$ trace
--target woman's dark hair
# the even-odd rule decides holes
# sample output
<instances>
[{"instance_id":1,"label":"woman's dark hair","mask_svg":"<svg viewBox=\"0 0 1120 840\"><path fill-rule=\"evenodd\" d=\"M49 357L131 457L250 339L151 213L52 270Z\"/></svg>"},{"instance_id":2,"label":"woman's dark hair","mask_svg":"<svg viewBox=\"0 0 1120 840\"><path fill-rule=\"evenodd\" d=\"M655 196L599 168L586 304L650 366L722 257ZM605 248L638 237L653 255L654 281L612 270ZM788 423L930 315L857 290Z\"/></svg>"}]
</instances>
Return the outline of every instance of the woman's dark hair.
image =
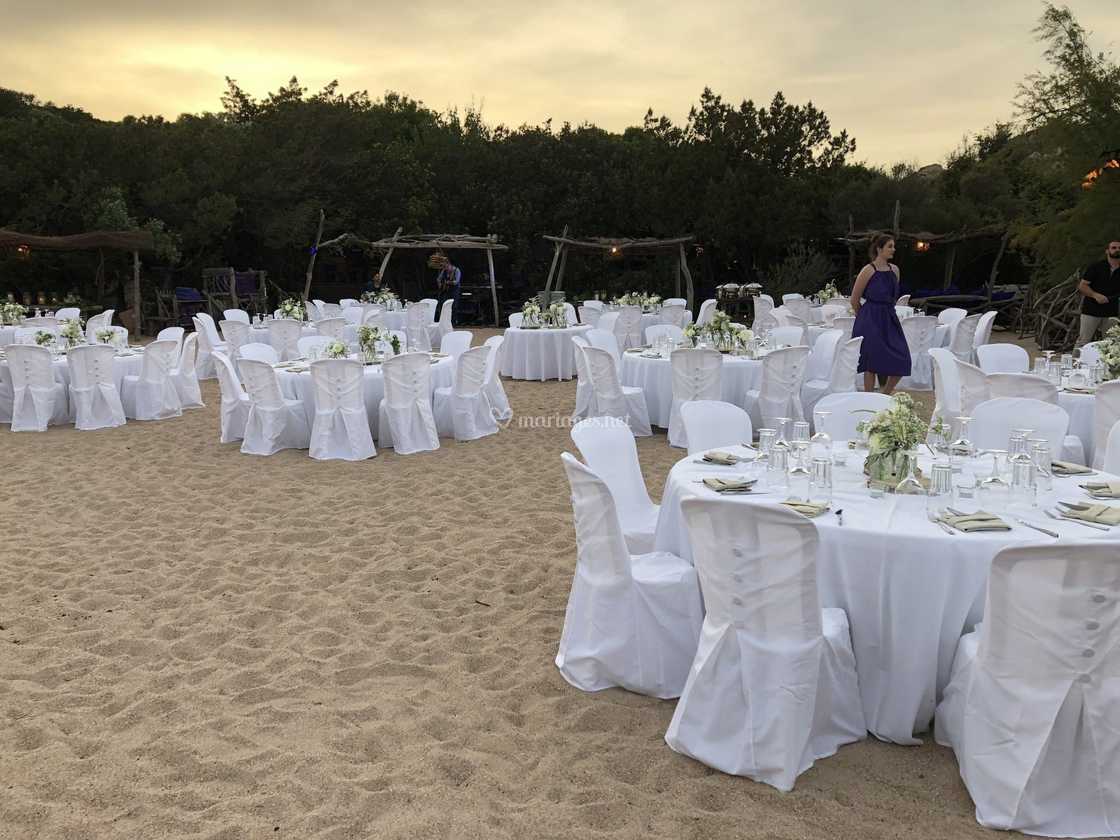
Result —
<instances>
[{"instance_id":1,"label":"woman's dark hair","mask_svg":"<svg viewBox=\"0 0 1120 840\"><path fill-rule=\"evenodd\" d=\"M878 253L886 244L894 239L892 235L881 233L872 237L868 248L869 259L874 261L878 255Z\"/></svg>"}]
</instances>

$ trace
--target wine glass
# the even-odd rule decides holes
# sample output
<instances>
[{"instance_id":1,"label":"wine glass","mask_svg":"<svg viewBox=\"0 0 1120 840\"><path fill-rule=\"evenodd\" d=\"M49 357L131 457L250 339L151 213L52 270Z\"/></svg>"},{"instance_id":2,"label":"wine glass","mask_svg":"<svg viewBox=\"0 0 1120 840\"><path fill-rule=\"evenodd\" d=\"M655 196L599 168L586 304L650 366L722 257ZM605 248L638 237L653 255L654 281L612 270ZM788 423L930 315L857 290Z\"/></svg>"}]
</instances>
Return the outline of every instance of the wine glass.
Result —
<instances>
[{"instance_id":1,"label":"wine glass","mask_svg":"<svg viewBox=\"0 0 1120 840\"><path fill-rule=\"evenodd\" d=\"M980 482L979 489L980 496L985 505L993 510L1006 508L1010 493L1010 486L1000 473L999 468L999 456L1008 454L1005 450L986 450L984 454L992 455L992 473Z\"/></svg>"},{"instance_id":2,"label":"wine glass","mask_svg":"<svg viewBox=\"0 0 1120 840\"><path fill-rule=\"evenodd\" d=\"M909 495L920 494L924 492L923 486L918 478L916 473L917 457L917 447L909 449L906 453L907 463L907 475L896 485L895 492L898 495Z\"/></svg>"}]
</instances>

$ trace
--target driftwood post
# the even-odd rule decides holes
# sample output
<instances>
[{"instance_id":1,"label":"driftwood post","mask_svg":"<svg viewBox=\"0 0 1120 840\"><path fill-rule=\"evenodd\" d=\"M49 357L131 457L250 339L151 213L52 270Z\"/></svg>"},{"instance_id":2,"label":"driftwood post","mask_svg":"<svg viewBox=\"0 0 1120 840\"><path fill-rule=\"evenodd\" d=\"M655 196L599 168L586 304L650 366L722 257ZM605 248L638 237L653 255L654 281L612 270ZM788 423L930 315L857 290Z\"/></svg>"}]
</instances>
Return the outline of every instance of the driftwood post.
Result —
<instances>
[{"instance_id":1,"label":"driftwood post","mask_svg":"<svg viewBox=\"0 0 1120 840\"><path fill-rule=\"evenodd\" d=\"M566 246L561 249L560 261L555 282L555 290L559 292L562 288L563 278L566 267L566 264L569 250Z\"/></svg>"},{"instance_id":2,"label":"driftwood post","mask_svg":"<svg viewBox=\"0 0 1120 840\"><path fill-rule=\"evenodd\" d=\"M325 216L324 210L320 209L317 233L315 239L315 243L311 250L305 281L305 285L303 293L302 300L308 300L310 295L311 286L314 267L323 231Z\"/></svg>"},{"instance_id":3,"label":"driftwood post","mask_svg":"<svg viewBox=\"0 0 1120 840\"><path fill-rule=\"evenodd\" d=\"M500 320L498 298L496 287L496 279L493 260L493 249L487 248L486 250L492 296L494 315L494 321L495 327L500 327Z\"/></svg>"},{"instance_id":4,"label":"driftwood post","mask_svg":"<svg viewBox=\"0 0 1120 840\"><path fill-rule=\"evenodd\" d=\"M135 317L134 322L137 336L143 335L142 310L140 275L140 262L139 251L133 251L133 306L135 313Z\"/></svg>"},{"instance_id":5,"label":"driftwood post","mask_svg":"<svg viewBox=\"0 0 1120 840\"><path fill-rule=\"evenodd\" d=\"M896 200L894 209L892 230L894 237L897 239L900 233L900 211L901 213L900 200Z\"/></svg>"},{"instance_id":6,"label":"driftwood post","mask_svg":"<svg viewBox=\"0 0 1120 840\"><path fill-rule=\"evenodd\" d=\"M240 308L236 285L236 272L234 268L230 266L229 273L229 292L232 304L232 308L236 309Z\"/></svg>"},{"instance_id":7,"label":"driftwood post","mask_svg":"<svg viewBox=\"0 0 1120 840\"><path fill-rule=\"evenodd\" d=\"M681 271L679 261L675 268L675 297L680 297L681 293Z\"/></svg>"},{"instance_id":8,"label":"driftwood post","mask_svg":"<svg viewBox=\"0 0 1120 840\"><path fill-rule=\"evenodd\" d=\"M388 265L394 249L391 246L387 251L381 262L378 273L382 278L382 282L384 285L385 279L384 274ZM398 240L403 230L403 227L398 227L393 236L392 241Z\"/></svg>"},{"instance_id":9,"label":"driftwood post","mask_svg":"<svg viewBox=\"0 0 1120 840\"><path fill-rule=\"evenodd\" d=\"M1004 233L1001 239L1000 245L993 263L987 287L988 297L988 304L991 305L995 281L998 274L999 265L1011 235L1009 231Z\"/></svg>"},{"instance_id":10,"label":"driftwood post","mask_svg":"<svg viewBox=\"0 0 1120 840\"><path fill-rule=\"evenodd\" d=\"M942 289L945 290L951 285L956 256L958 247L958 243L954 242L951 246L946 263Z\"/></svg>"},{"instance_id":11,"label":"driftwood post","mask_svg":"<svg viewBox=\"0 0 1120 840\"><path fill-rule=\"evenodd\" d=\"M694 300L694 292L692 276L688 268L684 244L682 242L679 246L679 266L685 277L687 292L687 306L689 311L692 311Z\"/></svg>"},{"instance_id":12,"label":"driftwood post","mask_svg":"<svg viewBox=\"0 0 1120 840\"><path fill-rule=\"evenodd\" d=\"M551 291L552 282L560 254L564 247L561 242L554 243L554 253L546 281L545 292ZM561 238L566 238L568 231L568 225L565 225L561 234Z\"/></svg>"}]
</instances>

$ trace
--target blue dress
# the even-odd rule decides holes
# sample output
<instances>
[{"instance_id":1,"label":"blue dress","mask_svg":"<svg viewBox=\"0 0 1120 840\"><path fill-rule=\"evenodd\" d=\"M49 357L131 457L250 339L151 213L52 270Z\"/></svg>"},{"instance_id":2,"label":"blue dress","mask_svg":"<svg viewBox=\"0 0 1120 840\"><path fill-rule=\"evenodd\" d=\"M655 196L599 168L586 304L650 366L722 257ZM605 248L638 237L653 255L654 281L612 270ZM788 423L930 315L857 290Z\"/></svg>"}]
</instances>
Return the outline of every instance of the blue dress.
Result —
<instances>
[{"instance_id":1,"label":"blue dress","mask_svg":"<svg viewBox=\"0 0 1120 840\"><path fill-rule=\"evenodd\" d=\"M909 376L911 372L911 358L909 348L895 309L899 288L899 280L890 268L886 270L875 270L863 293L864 301L854 321L852 337L863 337L858 372L871 372L887 376Z\"/></svg>"}]
</instances>

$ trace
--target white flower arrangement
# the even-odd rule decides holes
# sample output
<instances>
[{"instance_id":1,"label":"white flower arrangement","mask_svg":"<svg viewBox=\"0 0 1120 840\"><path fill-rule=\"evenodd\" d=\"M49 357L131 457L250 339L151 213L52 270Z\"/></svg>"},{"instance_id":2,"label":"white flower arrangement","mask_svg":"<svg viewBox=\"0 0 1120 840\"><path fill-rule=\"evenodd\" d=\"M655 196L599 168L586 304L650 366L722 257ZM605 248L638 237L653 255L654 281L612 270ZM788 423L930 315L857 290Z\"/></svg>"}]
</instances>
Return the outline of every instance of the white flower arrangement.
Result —
<instances>
[{"instance_id":1,"label":"white flower arrangement","mask_svg":"<svg viewBox=\"0 0 1120 840\"><path fill-rule=\"evenodd\" d=\"M662 301L660 296L643 292L628 292L615 298L612 303L618 306L639 306L644 310L651 310L661 305Z\"/></svg>"},{"instance_id":2,"label":"white flower arrangement","mask_svg":"<svg viewBox=\"0 0 1120 840\"><path fill-rule=\"evenodd\" d=\"M34 340L37 346L44 347L49 345L54 342L55 338L54 334L48 331L40 330L36 332Z\"/></svg>"},{"instance_id":3,"label":"white flower arrangement","mask_svg":"<svg viewBox=\"0 0 1120 840\"><path fill-rule=\"evenodd\" d=\"M26 315L27 309L23 305L13 301L7 301L0 304L0 323L12 324L13 325L19 323Z\"/></svg>"},{"instance_id":4,"label":"white flower arrangement","mask_svg":"<svg viewBox=\"0 0 1120 840\"><path fill-rule=\"evenodd\" d=\"M280 303L278 309L282 318L292 319L301 321L305 319L305 314L303 306L297 299L289 298Z\"/></svg>"},{"instance_id":5,"label":"white flower arrangement","mask_svg":"<svg viewBox=\"0 0 1120 840\"><path fill-rule=\"evenodd\" d=\"M95 336L98 342L104 344L112 344L114 341L117 334L116 331L111 328L104 328L96 331Z\"/></svg>"},{"instance_id":6,"label":"white flower arrangement","mask_svg":"<svg viewBox=\"0 0 1120 840\"><path fill-rule=\"evenodd\" d=\"M735 334L737 339L744 347L754 339L754 335L752 330L746 327L742 327Z\"/></svg>"},{"instance_id":7,"label":"white flower arrangement","mask_svg":"<svg viewBox=\"0 0 1120 840\"><path fill-rule=\"evenodd\" d=\"M348 349L345 343L341 341L334 340L324 346L323 351L325 358L332 359L338 359L345 358L348 354Z\"/></svg>"},{"instance_id":8,"label":"white flower arrangement","mask_svg":"<svg viewBox=\"0 0 1120 840\"><path fill-rule=\"evenodd\" d=\"M563 303L557 302L550 305L547 312L547 321L550 326L562 328L567 326L567 320L566 309Z\"/></svg>"},{"instance_id":9,"label":"white flower arrangement","mask_svg":"<svg viewBox=\"0 0 1120 840\"><path fill-rule=\"evenodd\" d=\"M398 302L399 298L394 292L388 289L381 289L362 293L360 300L364 303L378 304L388 307Z\"/></svg>"},{"instance_id":10,"label":"white flower arrangement","mask_svg":"<svg viewBox=\"0 0 1120 840\"><path fill-rule=\"evenodd\" d=\"M538 326L540 322L542 314L541 308L536 299L530 299L524 303L522 308L523 322L523 326Z\"/></svg>"},{"instance_id":11,"label":"white flower arrangement","mask_svg":"<svg viewBox=\"0 0 1120 840\"><path fill-rule=\"evenodd\" d=\"M729 315L721 310L716 309L707 325L701 326L690 324L683 329L684 337L691 342L694 346L700 338L705 337L722 349L731 349L736 342L744 347L754 339L753 331L746 327L734 325Z\"/></svg>"},{"instance_id":12,"label":"white flower arrangement","mask_svg":"<svg viewBox=\"0 0 1120 840\"><path fill-rule=\"evenodd\" d=\"M83 342L85 337L83 332L81 323L79 319L65 319L61 324L59 334L65 341L70 348L78 345Z\"/></svg>"},{"instance_id":13,"label":"white flower arrangement","mask_svg":"<svg viewBox=\"0 0 1120 840\"><path fill-rule=\"evenodd\" d=\"M1105 338L1095 344L1100 356L1100 361L1105 369L1104 377L1105 381L1120 379L1120 326L1114 326L1106 333Z\"/></svg>"},{"instance_id":14,"label":"white flower arrangement","mask_svg":"<svg viewBox=\"0 0 1120 840\"><path fill-rule=\"evenodd\" d=\"M831 299L841 296L839 291L834 281L829 281L817 294L818 298L823 302L826 302Z\"/></svg>"}]
</instances>

